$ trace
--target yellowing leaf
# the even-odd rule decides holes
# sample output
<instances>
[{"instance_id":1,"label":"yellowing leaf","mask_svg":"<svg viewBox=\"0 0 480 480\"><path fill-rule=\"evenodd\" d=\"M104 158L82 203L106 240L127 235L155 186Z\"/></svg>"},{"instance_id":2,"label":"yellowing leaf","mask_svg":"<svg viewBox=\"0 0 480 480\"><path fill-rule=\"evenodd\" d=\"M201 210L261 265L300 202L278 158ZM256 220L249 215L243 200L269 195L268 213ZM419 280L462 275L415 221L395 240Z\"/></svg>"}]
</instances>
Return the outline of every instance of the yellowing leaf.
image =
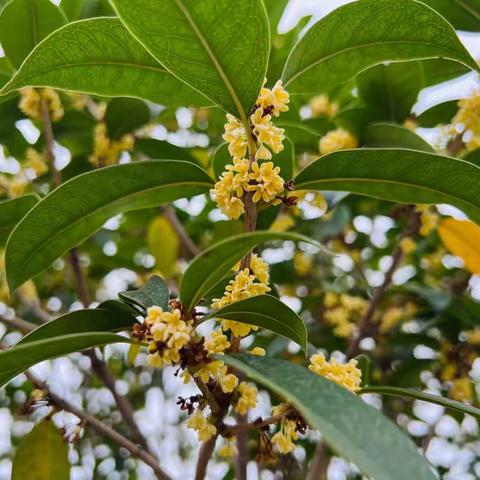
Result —
<instances>
[{"instance_id":1,"label":"yellowing leaf","mask_svg":"<svg viewBox=\"0 0 480 480\"><path fill-rule=\"evenodd\" d=\"M168 220L165 217L161 216L153 220L149 225L147 241L150 251L155 258L157 267L165 277L169 277L174 273L179 251L180 243L178 236Z\"/></svg>"},{"instance_id":2,"label":"yellowing leaf","mask_svg":"<svg viewBox=\"0 0 480 480\"><path fill-rule=\"evenodd\" d=\"M480 227L471 221L449 218L443 220L438 228L438 232L446 248L453 254L463 260L465 269L474 274L480 274Z\"/></svg>"}]
</instances>

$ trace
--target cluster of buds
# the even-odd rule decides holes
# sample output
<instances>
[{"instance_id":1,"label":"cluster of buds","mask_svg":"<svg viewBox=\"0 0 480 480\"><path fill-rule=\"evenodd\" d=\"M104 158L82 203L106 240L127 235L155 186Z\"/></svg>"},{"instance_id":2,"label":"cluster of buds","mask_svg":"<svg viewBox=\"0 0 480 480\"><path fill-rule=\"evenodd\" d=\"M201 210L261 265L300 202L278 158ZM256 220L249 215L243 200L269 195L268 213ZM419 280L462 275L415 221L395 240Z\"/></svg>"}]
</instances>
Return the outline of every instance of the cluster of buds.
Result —
<instances>
[{"instance_id":1,"label":"cluster of buds","mask_svg":"<svg viewBox=\"0 0 480 480\"><path fill-rule=\"evenodd\" d=\"M278 154L283 150L284 130L273 125L271 116L278 117L281 112L288 111L289 95L283 88L280 80L272 89L262 88L256 104L250 115L248 127L231 114L227 114L228 122L225 126L224 138L228 145L229 152L233 159L232 164L226 166L226 170L222 174L213 191L218 205L222 212L231 219L238 219L245 211L244 198L246 194L252 194L252 201L256 203L261 202L275 204L281 203L279 197L284 190L284 181L280 174L280 168L271 163L272 153ZM249 137L255 144L255 155L249 159L246 158L249 147Z\"/></svg>"},{"instance_id":2,"label":"cluster of buds","mask_svg":"<svg viewBox=\"0 0 480 480\"><path fill-rule=\"evenodd\" d=\"M52 121L57 121L62 119L64 115L64 110L59 95L55 90L48 88L39 89L31 88L25 88L20 91L20 98L19 107L22 112L30 118L36 120L42 120L43 107L46 107Z\"/></svg>"},{"instance_id":3,"label":"cluster of buds","mask_svg":"<svg viewBox=\"0 0 480 480\"><path fill-rule=\"evenodd\" d=\"M462 135L462 139L465 144L467 150L470 151L480 148L480 91L476 91L470 96L459 101L458 104L459 109L452 121L451 134L454 136L458 135L459 130Z\"/></svg>"},{"instance_id":4,"label":"cluster of buds","mask_svg":"<svg viewBox=\"0 0 480 480\"><path fill-rule=\"evenodd\" d=\"M327 292L324 299L324 308L325 306L324 318L333 329L334 334L341 338L351 338L356 331L358 322L365 315L368 308L368 301L361 297L352 296L347 294L342 294L338 295L332 292Z\"/></svg>"},{"instance_id":5,"label":"cluster of buds","mask_svg":"<svg viewBox=\"0 0 480 480\"><path fill-rule=\"evenodd\" d=\"M94 128L93 145L93 152L89 159L90 163L96 167L102 167L117 164L121 152L132 150L135 142L133 135L127 134L116 140L109 138L106 124L102 122Z\"/></svg>"}]
</instances>

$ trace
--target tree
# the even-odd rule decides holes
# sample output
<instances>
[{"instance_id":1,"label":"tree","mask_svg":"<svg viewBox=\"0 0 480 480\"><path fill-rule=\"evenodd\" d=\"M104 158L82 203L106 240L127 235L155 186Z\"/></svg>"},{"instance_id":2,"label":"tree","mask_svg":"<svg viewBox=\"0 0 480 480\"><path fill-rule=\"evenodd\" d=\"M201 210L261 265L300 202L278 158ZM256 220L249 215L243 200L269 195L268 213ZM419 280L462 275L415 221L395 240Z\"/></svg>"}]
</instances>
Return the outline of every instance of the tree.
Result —
<instances>
[{"instance_id":1,"label":"tree","mask_svg":"<svg viewBox=\"0 0 480 480\"><path fill-rule=\"evenodd\" d=\"M480 173L477 163L480 134L479 94L438 105L418 115L412 112L420 91L480 68L458 38L455 28L477 32L480 4L447 6L441 0L360 0L338 8L302 33L305 21L287 34L277 33L286 0L144 0L79 1L11 0L0 11L0 41L6 56L0 59L0 142L13 168L1 176L0 239L4 252L0 320L7 328L0 354L0 383L6 390L2 400L17 417L36 419L37 425L15 448L12 479L69 478L68 441L79 459L83 446L109 445L114 470L158 477L207 479L208 468L222 463L228 467L218 478L246 479L248 461L289 478L327 478L327 468L334 455L347 460L350 478L433 480L448 470L429 457L429 443L436 435L435 424L414 438L412 400L435 404L462 418L479 417L472 369L480 345L474 284L479 269ZM181 445L163 431L152 431L139 421L147 392L162 391L171 376L191 389L176 400L180 437L183 423L199 435L194 468L179 474L159 450L155 436L181 451ZM75 399L34 366L74 353L69 368L83 376ZM112 408L91 410L91 394L107 391ZM58 431L58 412L71 412L75 420ZM420 128L430 128L439 139L431 144L419 136ZM383 400L383 412L363 401L367 394ZM259 413L259 389L272 407ZM452 219L447 204L464 213ZM102 475L111 467L102 462L97 468ZM13 410L19 397L24 405L20 413Z\"/></svg>"}]
</instances>

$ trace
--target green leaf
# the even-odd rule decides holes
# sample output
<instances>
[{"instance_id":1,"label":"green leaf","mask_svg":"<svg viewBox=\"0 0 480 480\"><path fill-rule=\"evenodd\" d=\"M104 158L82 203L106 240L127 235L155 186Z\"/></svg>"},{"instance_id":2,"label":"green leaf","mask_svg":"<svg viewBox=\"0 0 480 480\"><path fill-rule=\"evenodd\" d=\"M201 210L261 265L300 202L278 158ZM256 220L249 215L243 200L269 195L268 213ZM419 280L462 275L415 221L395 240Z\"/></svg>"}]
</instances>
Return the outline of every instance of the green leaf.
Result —
<instances>
[{"instance_id":1,"label":"green leaf","mask_svg":"<svg viewBox=\"0 0 480 480\"><path fill-rule=\"evenodd\" d=\"M60 7L67 17L69 21L74 21L80 18L83 6L84 6L85 0L61 0Z\"/></svg>"},{"instance_id":2,"label":"green leaf","mask_svg":"<svg viewBox=\"0 0 480 480\"><path fill-rule=\"evenodd\" d=\"M352 462L368 477L378 480L404 480L410 478L417 480L432 480L436 478L425 459L417 452L417 447L400 429L384 417L381 413L345 389L326 379L311 372L304 367L279 359L242 354L226 355L221 357L225 363L245 374L252 379L273 391L296 408L311 427L319 430L328 445L340 455Z\"/></svg>"},{"instance_id":3,"label":"green leaf","mask_svg":"<svg viewBox=\"0 0 480 480\"><path fill-rule=\"evenodd\" d=\"M296 178L296 186L297 190L344 191L400 203L429 204L447 203L457 207L466 213L474 221L480 224L480 168L466 161L425 152L397 149L358 149L340 151L325 156L315 161L298 174Z\"/></svg>"},{"instance_id":4,"label":"green leaf","mask_svg":"<svg viewBox=\"0 0 480 480\"><path fill-rule=\"evenodd\" d=\"M118 343L130 343L130 339L111 333L89 332L87 333L62 335L62 336L35 341L30 342L9 348L0 352L0 387L19 374L31 367L42 361L59 357L75 352L104 345Z\"/></svg>"},{"instance_id":5,"label":"green leaf","mask_svg":"<svg viewBox=\"0 0 480 480\"><path fill-rule=\"evenodd\" d=\"M434 106L425 111L416 118L416 120L419 126L429 128L433 128L441 124L448 124L456 114L458 110L458 100L453 100L451 101L445 102Z\"/></svg>"},{"instance_id":6,"label":"green leaf","mask_svg":"<svg viewBox=\"0 0 480 480\"><path fill-rule=\"evenodd\" d=\"M233 161L231 156L228 150L228 143L223 143L215 150L212 159L212 167L214 175L215 180L217 181L221 175L225 170L226 165L231 164Z\"/></svg>"},{"instance_id":7,"label":"green leaf","mask_svg":"<svg viewBox=\"0 0 480 480\"><path fill-rule=\"evenodd\" d=\"M28 57L14 77L0 90L0 94L4 95L27 86L56 88L62 90L72 91L109 97L122 96L139 98L172 106L189 105L202 106L209 104L207 100L167 72L129 33L117 18L97 18L70 23L56 31L39 44Z\"/></svg>"},{"instance_id":8,"label":"green leaf","mask_svg":"<svg viewBox=\"0 0 480 480\"><path fill-rule=\"evenodd\" d=\"M267 16L263 2L256 0L237 0L234 5L228 0L113 0L113 4L121 19L133 34L161 64L183 81L197 90L227 111L238 116L244 124L248 124L248 114L254 105L266 74L270 45L270 35Z\"/></svg>"},{"instance_id":9,"label":"green leaf","mask_svg":"<svg viewBox=\"0 0 480 480\"><path fill-rule=\"evenodd\" d=\"M419 59L442 58L454 60L478 72L479 67L461 43L452 27L432 9L415 0L363 0L340 7L314 25L299 42L292 52L286 64L283 77L286 87L292 94L314 94L324 92L349 80L368 68L386 61L403 61Z\"/></svg>"},{"instance_id":10,"label":"green leaf","mask_svg":"<svg viewBox=\"0 0 480 480\"><path fill-rule=\"evenodd\" d=\"M383 123L374 123L367 127L364 140L365 146L376 148L392 148L396 147L401 148L406 148L414 150L430 152L434 151L430 144L429 144L419 136L410 130L395 124Z\"/></svg>"},{"instance_id":11,"label":"green leaf","mask_svg":"<svg viewBox=\"0 0 480 480\"><path fill-rule=\"evenodd\" d=\"M4 243L11 231L15 226L38 201L38 196L31 194L33 195L27 195L17 198L0 202L0 245Z\"/></svg>"},{"instance_id":12,"label":"green leaf","mask_svg":"<svg viewBox=\"0 0 480 480\"><path fill-rule=\"evenodd\" d=\"M14 67L18 68L27 56L39 42L52 32L65 24L68 21L62 11L49 0L11 0L0 13L0 41L7 57L9 58Z\"/></svg>"},{"instance_id":13,"label":"green leaf","mask_svg":"<svg viewBox=\"0 0 480 480\"><path fill-rule=\"evenodd\" d=\"M480 419L480 409L464 403L439 396L440 395L434 395L420 391L406 388L386 386L371 386L362 388L359 394L366 394L373 393L392 396L424 401L442 406L448 409L470 415Z\"/></svg>"},{"instance_id":14,"label":"green leaf","mask_svg":"<svg viewBox=\"0 0 480 480\"><path fill-rule=\"evenodd\" d=\"M15 346L27 343L72 334L77 334L89 332L117 332L132 328L136 320L134 313L126 307L123 311L119 308L114 309L88 309L71 312L48 322L23 337Z\"/></svg>"},{"instance_id":15,"label":"green leaf","mask_svg":"<svg viewBox=\"0 0 480 480\"><path fill-rule=\"evenodd\" d=\"M158 276L152 276L145 284L144 286L136 290L131 290L119 293L119 297L125 302L135 308L140 308L142 312L146 313L147 309L153 306L160 306L165 312L169 307L169 291L168 287L162 278Z\"/></svg>"},{"instance_id":16,"label":"green leaf","mask_svg":"<svg viewBox=\"0 0 480 480\"><path fill-rule=\"evenodd\" d=\"M300 345L304 352L307 352L307 329L302 319L292 310L277 298L270 295L260 295L243 300L229 305L213 313L204 319L215 318L236 321L264 328L289 339Z\"/></svg>"},{"instance_id":17,"label":"green leaf","mask_svg":"<svg viewBox=\"0 0 480 480\"><path fill-rule=\"evenodd\" d=\"M7 280L12 291L30 278L44 271L56 259L100 229L109 218L124 212L154 207L174 200L207 192L212 185L208 174L198 166L188 162L162 160L139 162L113 166L82 174L64 183L40 201L24 218L13 231L6 248L6 260Z\"/></svg>"},{"instance_id":18,"label":"green leaf","mask_svg":"<svg viewBox=\"0 0 480 480\"><path fill-rule=\"evenodd\" d=\"M186 160L193 163L198 163L198 160L190 153L188 149L179 147L164 141L147 138L145 139L140 139L135 142L135 150L141 152L146 156L152 159L161 159L163 158L175 160Z\"/></svg>"},{"instance_id":19,"label":"green leaf","mask_svg":"<svg viewBox=\"0 0 480 480\"><path fill-rule=\"evenodd\" d=\"M47 418L35 426L32 431L23 438L15 454L12 466L12 480L69 480L70 476L70 464L68 458L68 444L63 438L61 433L55 426L51 420Z\"/></svg>"},{"instance_id":20,"label":"green leaf","mask_svg":"<svg viewBox=\"0 0 480 480\"><path fill-rule=\"evenodd\" d=\"M480 30L480 0L423 0L425 4L429 5L448 20L456 29L468 31L479 32Z\"/></svg>"},{"instance_id":21,"label":"green leaf","mask_svg":"<svg viewBox=\"0 0 480 480\"><path fill-rule=\"evenodd\" d=\"M467 153L463 159L475 165L480 167L480 149L477 149Z\"/></svg>"},{"instance_id":22,"label":"green leaf","mask_svg":"<svg viewBox=\"0 0 480 480\"><path fill-rule=\"evenodd\" d=\"M286 232L280 233L264 231L257 231L238 235L232 236L211 246L196 257L190 264L184 273L180 285L180 298L183 308L187 311L191 311L204 295L227 275L235 264L239 261L252 249L259 244L267 241L280 240L301 241L313 244L320 248L320 244L302 235Z\"/></svg>"},{"instance_id":23,"label":"green leaf","mask_svg":"<svg viewBox=\"0 0 480 480\"><path fill-rule=\"evenodd\" d=\"M151 117L150 110L146 104L140 100L132 98L116 98L108 103L105 115L105 120L110 138L118 139L124 135L130 133L143 126L150 121Z\"/></svg>"}]
</instances>

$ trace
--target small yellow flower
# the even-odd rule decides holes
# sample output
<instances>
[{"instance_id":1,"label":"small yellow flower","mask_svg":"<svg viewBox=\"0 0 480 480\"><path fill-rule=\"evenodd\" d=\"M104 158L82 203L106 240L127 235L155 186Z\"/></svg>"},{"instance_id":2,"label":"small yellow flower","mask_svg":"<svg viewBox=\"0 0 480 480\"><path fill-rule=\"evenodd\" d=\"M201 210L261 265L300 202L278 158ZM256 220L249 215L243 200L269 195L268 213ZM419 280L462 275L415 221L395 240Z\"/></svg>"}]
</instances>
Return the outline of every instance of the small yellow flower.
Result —
<instances>
[{"instance_id":1,"label":"small yellow flower","mask_svg":"<svg viewBox=\"0 0 480 480\"><path fill-rule=\"evenodd\" d=\"M417 205L416 210L420 215L421 225L419 233L424 237L428 236L431 232L437 228L439 221L439 216L437 213L433 212L429 205Z\"/></svg>"},{"instance_id":2,"label":"small yellow flower","mask_svg":"<svg viewBox=\"0 0 480 480\"><path fill-rule=\"evenodd\" d=\"M28 183L26 179L22 178L14 178L8 185L8 192L10 197L12 198L16 198L23 195L25 192L28 185Z\"/></svg>"},{"instance_id":3,"label":"small yellow flower","mask_svg":"<svg viewBox=\"0 0 480 480\"><path fill-rule=\"evenodd\" d=\"M124 135L118 140L113 140L109 138L106 124L102 122L95 126L93 144L93 153L88 160L96 167L103 166L113 165L117 163L121 152L133 149L135 141L133 135Z\"/></svg>"},{"instance_id":4,"label":"small yellow flower","mask_svg":"<svg viewBox=\"0 0 480 480\"><path fill-rule=\"evenodd\" d=\"M230 343L228 340L227 336L223 334L221 330L213 332L210 339L205 342L205 347L209 354L210 355L222 353L230 347Z\"/></svg>"},{"instance_id":5,"label":"small yellow flower","mask_svg":"<svg viewBox=\"0 0 480 480\"><path fill-rule=\"evenodd\" d=\"M221 388L224 393L230 393L234 391L237 387L239 382L238 377L237 377L233 374L226 374L226 375L220 377L219 383Z\"/></svg>"},{"instance_id":6,"label":"small yellow flower","mask_svg":"<svg viewBox=\"0 0 480 480\"><path fill-rule=\"evenodd\" d=\"M334 358L329 363L323 354L315 354L310 359L309 370L332 381L352 392L356 392L360 389L362 373L357 367L358 362L354 359L345 364L338 363Z\"/></svg>"},{"instance_id":7,"label":"small yellow flower","mask_svg":"<svg viewBox=\"0 0 480 480\"><path fill-rule=\"evenodd\" d=\"M253 355L261 356L265 356L266 354L266 350L260 347L255 347L247 352Z\"/></svg>"},{"instance_id":8,"label":"small yellow flower","mask_svg":"<svg viewBox=\"0 0 480 480\"><path fill-rule=\"evenodd\" d=\"M234 410L242 415L246 415L249 409L255 407L257 403L257 388L242 381L238 387L238 391L240 395L238 399Z\"/></svg>"},{"instance_id":9,"label":"small yellow flower","mask_svg":"<svg viewBox=\"0 0 480 480\"><path fill-rule=\"evenodd\" d=\"M25 167L34 170L36 175L40 176L48 172L48 167L45 161L44 155L39 152L33 148L29 147L26 152L26 160Z\"/></svg>"},{"instance_id":10,"label":"small yellow flower","mask_svg":"<svg viewBox=\"0 0 480 480\"><path fill-rule=\"evenodd\" d=\"M295 449L295 445L294 441L298 439L298 434L296 430L296 421L284 418L281 422L280 430L272 437L271 441L277 448L280 453L285 454L291 453Z\"/></svg>"},{"instance_id":11,"label":"small yellow flower","mask_svg":"<svg viewBox=\"0 0 480 480\"><path fill-rule=\"evenodd\" d=\"M224 331L231 330L234 336L239 337L245 337L249 335L253 331L257 331L258 327L244 323L230 320L222 320L222 327Z\"/></svg>"},{"instance_id":12,"label":"small yellow flower","mask_svg":"<svg viewBox=\"0 0 480 480\"><path fill-rule=\"evenodd\" d=\"M462 401L467 401L471 402L473 399L473 391L471 379L467 377L457 379L453 381L452 387L450 391L450 396L453 400Z\"/></svg>"},{"instance_id":13,"label":"small yellow flower","mask_svg":"<svg viewBox=\"0 0 480 480\"><path fill-rule=\"evenodd\" d=\"M329 132L321 138L319 146L320 154L323 155L345 149L353 149L358 147L358 142L357 138L347 131L342 129L338 129Z\"/></svg>"},{"instance_id":14,"label":"small yellow flower","mask_svg":"<svg viewBox=\"0 0 480 480\"><path fill-rule=\"evenodd\" d=\"M311 271L313 266L313 257L300 251L296 251L294 255L294 267L299 276L304 276L308 275Z\"/></svg>"},{"instance_id":15,"label":"small yellow flower","mask_svg":"<svg viewBox=\"0 0 480 480\"><path fill-rule=\"evenodd\" d=\"M405 255L409 255L415 252L417 248L417 245L415 241L410 237L404 237L400 242L400 247L402 251Z\"/></svg>"},{"instance_id":16,"label":"small yellow flower","mask_svg":"<svg viewBox=\"0 0 480 480\"><path fill-rule=\"evenodd\" d=\"M208 383L211 377L217 380L222 376L226 374L227 368L223 362L217 360L208 363L203 367L194 373L194 377L199 378L205 383Z\"/></svg>"},{"instance_id":17,"label":"small yellow flower","mask_svg":"<svg viewBox=\"0 0 480 480\"><path fill-rule=\"evenodd\" d=\"M232 114L227 114L227 118L228 122L225 126L225 132L223 136L224 140L229 143L229 147L228 147L230 155L235 159L236 158L240 159L245 157L247 153L248 145L247 133L242 123L236 118Z\"/></svg>"},{"instance_id":18,"label":"small yellow flower","mask_svg":"<svg viewBox=\"0 0 480 480\"><path fill-rule=\"evenodd\" d=\"M467 150L472 150L478 147L480 140L480 91L476 91L470 96L459 101L458 104L459 109L452 121L453 126L461 125L463 127L463 131L467 132L467 131L471 132L471 138L467 143Z\"/></svg>"},{"instance_id":19,"label":"small yellow flower","mask_svg":"<svg viewBox=\"0 0 480 480\"><path fill-rule=\"evenodd\" d=\"M332 103L327 95L320 95L313 98L310 103L310 108L314 117L325 116L329 118L333 118L337 114L338 110L338 106L336 103Z\"/></svg>"},{"instance_id":20,"label":"small yellow flower","mask_svg":"<svg viewBox=\"0 0 480 480\"><path fill-rule=\"evenodd\" d=\"M217 434L217 430L215 426L209 422L209 420L204 417L201 410L198 410L187 420L186 425L187 427L197 431L198 437L199 440L204 442L207 441Z\"/></svg>"},{"instance_id":21,"label":"small yellow flower","mask_svg":"<svg viewBox=\"0 0 480 480\"><path fill-rule=\"evenodd\" d=\"M264 87L261 89L259 98L257 102L263 109L271 109L272 114L277 118L280 114L289 110L288 104L289 102L289 95L287 91L283 88L283 84L280 79L275 85L272 90Z\"/></svg>"},{"instance_id":22,"label":"small yellow flower","mask_svg":"<svg viewBox=\"0 0 480 480\"><path fill-rule=\"evenodd\" d=\"M295 221L290 214L281 213L276 219L272 225L271 224L270 230L276 232L284 232L289 230L295 225Z\"/></svg>"},{"instance_id":23,"label":"small yellow flower","mask_svg":"<svg viewBox=\"0 0 480 480\"><path fill-rule=\"evenodd\" d=\"M280 175L280 167L274 167L273 162L266 162L259 165L256 161L252 165L252 171L248 177L256 183L247 185L246 191L254 192L253 200L256 204L261 200L267 203L275 199L278 195L284 191L284 181Z\"/></svg>"},{"instance_id":24,"label":"small yellow flower","mask_svg":"<svg viewBox=\"0 0 480 480\"><path fill-rule=\"evenodd\" d=\"M236 437L231 437L229 438L228 438L225 444L219 449L218 454L221 458L226 458L224 459L232 458L238 455L238 450L236 446Z\"/></svg>"},{"instance_id":25,"label":"small yellow flower","mask_svg":"<svg viewBox=\"0 0 480 480\"><path fill-rule=\"evenodd\" d=\"M337 295L332 292L327 292L325 295L324 300L324 304L326 308L332 308L338 305L339 301L339 299L338 295Z\"/></svg>"},{"instance_id":26,"label":"small yellow flower","mask_svg":"<svg viewBox=\"0 0 480 480\"><path fill-rule=\"evenodd\" d=\"M64 110L59 95L53 90L49 88L39 89L29 88L25 88L20 91L20 98L19 107L25 115L33 119L42 119L42 102L45 102L45 105L51 117L52 121L57 121L63 118Z\"/></svg>"}]
</instances>

